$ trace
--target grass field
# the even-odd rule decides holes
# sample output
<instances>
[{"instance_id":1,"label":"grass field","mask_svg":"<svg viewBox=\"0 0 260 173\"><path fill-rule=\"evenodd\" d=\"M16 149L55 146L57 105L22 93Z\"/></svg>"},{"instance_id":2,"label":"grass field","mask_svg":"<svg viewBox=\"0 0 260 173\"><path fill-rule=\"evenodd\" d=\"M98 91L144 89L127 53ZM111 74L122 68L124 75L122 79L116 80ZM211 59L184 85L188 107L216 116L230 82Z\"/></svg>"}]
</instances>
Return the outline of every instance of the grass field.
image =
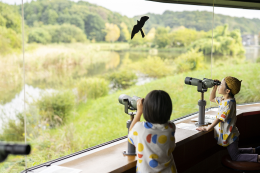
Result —
<instances>
[{"instance_id":1,"label":"grass field","mask_svg":"<svg viewBox=\"0 0 260 173\"><path fill-rule=\"evenodd\" d=\"M126 90L121 90L107 96L99 98L95 100L89 100L85 103L79 103L68 119L66 124L58 128L41 131L38 137L32 138L30 141L33 149L29 157L27 157L27 166L29 167L43 163L77 151L85 149L90 147L122 136L127 135L126 122L129 118L129 116L125 114L123 105L118 103L118 98L120 94L127 94L131 96L135 95L141 97L145 97L148 92L155 89L159 89L167 91L170 95L173 103L173 111L171 119L173 119L198 111L197 101L200 99L200 94L195 86L189 86L184 84L184 79L188 76L201 79L205 77L210 79L211 75L211 70L204 70L202 71L196 71L188 72L172 76L165 77L140 86L134 86ZM243 63L245 64L231 65L233 66L222 65L213 69L212 79L220 79L220 80L226 76L234 76L243 81L241 91L236 97L238 103L251 102L260 101L260 71L259 73L260 64ZM9 157L8 161L0 164L0 172L6 172L15 173L24 169L24 157ZM209 95L210 91L205 93L205 98L207 102L207 107L216 106L214 103L209 103Z\"/></svg>"}]
</instances>

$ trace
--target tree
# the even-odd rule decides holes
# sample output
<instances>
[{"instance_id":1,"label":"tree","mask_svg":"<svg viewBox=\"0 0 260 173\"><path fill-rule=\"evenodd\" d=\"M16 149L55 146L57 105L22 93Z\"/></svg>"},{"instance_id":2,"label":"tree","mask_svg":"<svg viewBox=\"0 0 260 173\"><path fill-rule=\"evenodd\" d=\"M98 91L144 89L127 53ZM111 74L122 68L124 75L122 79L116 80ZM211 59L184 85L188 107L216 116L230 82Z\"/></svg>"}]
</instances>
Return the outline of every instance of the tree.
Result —
<instances>
[{"instance_id":1,"label":"tree","mask_svg":"<svg viewBox=\"0 0 260 173\"><path fill-rule=\"evenodd\" d=\"M51 42L51 38L52 39L50 34L49 33L49 32L42 28L33 28L30 32L28 38L28 42L31 43L33 42L38 43L46 44Z\"/></svg>"},{"instance_id":2,"label":"tree","mask_svg":"<svg viewBox=\"0 0 260 173\"><path fill-rule=\"evenodd\" d=\"M84 20L85 28L85 32L90 40L95 39L97 41L103 41L105 36L105 32L104 31L105 27L105 23L100 16L98 16L94 14L89 14Z\"/></svg>"},{"instance_id":3,"label":"tree","mask_svg":"<svg viewBox=\"0 0 260 173\"><path fill-rule=\"evenodd\" d=\"M120 36L120 30L118 26L114 24L105 23L107 24L105 24L106 28L106 33L105 40L109 42L112 42L117 41Z\"/></svg>"},{"instance_id":4,"label":"tree","mask_svg":"<svg viewBox=\"0 0 260 173\"><path fill-rule=\"evenodd\" d=\"M163 48L167 46L168 44L169 46L171 42L170 33L169 35L170 28L168 27L166 28L162 27L158 27L156 31L155 38L154 37L154 42L157 46L158 45L159 48Z\"/></svg>"},{"instance_id":5,"label":"tree","mask_svg":"<svg viewBox=\"0 0 260 173\"><path fill-rule=\"evenodd\" d=\"M84 23L83 19L82 19L77 15L72 15L70 20L70 24L74 25L83 30L83 32L85 28L84 27Z\"/></svg>"},{"instance_id":6,"label":"tree","mask_svg":"<svg viewBox=\"0 0 260 173\"><path fill-rule=\"evenodd\" d=\"M244 54L245 52L244 48L243 48L241 35L240 30L238 30L228 31L228 25L223 25L225 26L219 26L214 29L213 34L213 53L221 55L235 55ZM205 54L209 54L211 53L212 45L211 31L210 31L206 33L205 37L197 40L190 45L189 49L195 49L199 51L201 51Z\"/></svg>"},{"instance_id":7,"label":"tree","mask_svg":"<svg viewBox=\"0 0 260 173\"><path fill-rule=\"evenodd\" d=\"M43 28L47 31L48 31L52 38L52 43L57 43L61 42L65 43L78 42L82 42L86 41L86 36L82 30L74 25L66 24L64 24L60 26L58 25L54 25L44 26Z\"/></svg>"},{"instance_id":8,"label":"tree","mask_svg":"<svg viewBox=\"0 0 260 173\"><path fill-rule=\"evenodd\" d=\"M120 25L120 34L119 41L128 41L130 38L130 34L127 26L123 21Z\"/></svg>"},{"instance_id":9,"label":"tree","mask_svg":"<svg viewBox=\"0 0 260 173\"><path fill-rule=\"evenodd\" d=\"M184 27L181 28L176 30L173 30L171 33L172 42L172 46L177 47L184 47L188 46L193 42L203 37L204 35L204 38L206 33L203 31L197 31L193 29L188 29Z\"/></svg>"},{"instance_id":10,"label":"tree","mask_svg":"<svg viewBox=\"0 0 260 173\"><path fill-rule=\"evenodd\" d=\"M154 40L155 36L156 30L155 28L151 28L151 29L146 36L145 36L148 41L150 41Z\"/></svg>"},{"instance_id":11,"label":"tree","mask_svg":"<svg viewBox=\"0 0 260 173\"><path fill-rule=\"evenodd\" d=\"M48 10L47 10L43 13L42 18L43 23L46 24L54 24L52 25L56 24L58 16L58 14L56 13L57 12L51 9L50 9Z\"/></svg>"}]
</instances>

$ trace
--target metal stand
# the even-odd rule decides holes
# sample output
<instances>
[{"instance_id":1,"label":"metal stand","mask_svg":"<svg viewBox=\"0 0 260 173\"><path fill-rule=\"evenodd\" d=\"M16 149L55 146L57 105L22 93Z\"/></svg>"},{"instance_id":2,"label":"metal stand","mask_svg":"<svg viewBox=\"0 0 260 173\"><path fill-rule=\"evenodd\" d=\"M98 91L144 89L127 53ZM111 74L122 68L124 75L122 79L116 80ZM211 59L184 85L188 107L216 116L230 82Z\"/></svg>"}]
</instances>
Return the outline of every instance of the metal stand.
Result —
<instances>
[{"instance_id":1,"label":"metal stand","mask_svg":"<svg viewBox=\"0 0 260 173\"><path fill-rule=\"evenodd\" d=\"M134 118L134 116L136 113L137 112L132 112L128 113L129 104L127 99L124 100L125 109L125 113L129 115L130 115L130 121L129 119L126 123L126 127L128 128L128 135L129 133L129 129L132 122ZM127 150L124 150L123 153L124 155L131 156L136 156L135 146L128 141L128 146Z\"/></svg>"},{"instance_id":2,"label":"metal stand","mask_svg":"<svg viewBox=\"0 0 260 173\"><path fill-rule=\"evenodd\" d=\"M194 124L198 127L201 126L203 126L210 124L208 123L210 122L205 122L205 111L206 101L204 99L204 92L208 91L206 90L208 89L203 89L202 86L202 82L201 80L197 88L198 93L199 92L201 92L201 100L198 101L199 111L199 113L198 122Z\"/></svg>"},{"instance_id":3,"label":"metal stand","mask_svg":"<svg viewBox=\"0 0 260 173\"><path fill-rule=\"evenodd\" d=\"M130 155L135 156L136 155L135 146L133 145L128 141L128 146L127 150L124 150L123 153L125 155ZM134 115L131 115L131 120L128 120L126 123L126 125L128 129L128 135L129 133L129 128L131 124L134 117Z\"/></svg>"}]
</instances>

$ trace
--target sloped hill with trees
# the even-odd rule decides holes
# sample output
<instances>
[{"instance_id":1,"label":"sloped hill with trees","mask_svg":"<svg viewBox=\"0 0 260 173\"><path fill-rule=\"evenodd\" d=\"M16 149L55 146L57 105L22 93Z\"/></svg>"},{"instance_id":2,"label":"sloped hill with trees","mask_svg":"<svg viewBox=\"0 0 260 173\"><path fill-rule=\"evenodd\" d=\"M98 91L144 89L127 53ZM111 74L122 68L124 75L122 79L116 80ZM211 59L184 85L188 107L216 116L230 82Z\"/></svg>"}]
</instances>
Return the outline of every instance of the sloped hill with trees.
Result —
<instances>
[{"instance_id":1,"label":"sloped hill with trees","mask_svg":"<svg viewBox=\"0 0 260 173\"><path fill-rule=\"evenodd\" d=\"M118 26L122 30L124 29L119 26L123 23L128 27L128 31L133 25L133 20L125 16L120 15L119 13L113 12L105 8L83 1L75 2L68 0L51 0L49 1L41 0L29 2L24 4L25 18L26 24L31 27L38 27L44 25L58 25L69 24L74 25L84 31L84 32L89 40L95 39L97 41L104 41L106 33L105 30L106 29L105 24L108 23L112 23ZM118 41L125 41L124 39L125 35L121 35L121 40ZM125 32L120 32L122 34Z\"/></svg>"},{"instance_id":2,"label":"sloped hill with trees","mask_svg":"<svg viewBox=\"0 0 260 173\"><path fill-rule=\"evenodd\" d=\"M144 14L150 17L145 26L144 26L147 31L154 27L156 28L160 26L166 27L168 26L171 28L176 28L180 26L185 26L185 27L190 29L194 29L198 31L208 31L212 29L212 12L202 11L191 11L175 12L166 10L162 15L150 13ZM239 29L240 29L241 33L244 34L258 34L260 31L260 19L250 19L242 17L233 17L225 15L219 14L215 14L215 26L223 25L228 24L230 30ZM135 16L134 19L135 21L140 19L141 15L139 16Z\"/></svg>"}]
</instances>

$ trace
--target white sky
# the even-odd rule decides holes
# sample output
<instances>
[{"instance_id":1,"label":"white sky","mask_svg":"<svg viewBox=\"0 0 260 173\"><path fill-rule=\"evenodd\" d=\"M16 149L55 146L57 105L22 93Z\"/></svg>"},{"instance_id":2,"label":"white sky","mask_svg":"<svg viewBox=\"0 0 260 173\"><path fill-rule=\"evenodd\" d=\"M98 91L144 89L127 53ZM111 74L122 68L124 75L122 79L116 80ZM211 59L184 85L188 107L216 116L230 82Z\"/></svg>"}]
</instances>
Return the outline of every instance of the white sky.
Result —
<instances>
[{"instance_id":1,"label":"white sky","mask_svg":"<svg viewBox=\"0 0 260 173\"><path fill-rule=\"evenodd\" d=\"M136 15L142 15L149 12L151 13L162 14L165 10L176 11L197 11L195 10L204 11L212 11L213 7L202 6L188 5L173 4L167 3L162 3L154 2L143 0L83 0L85 1L99 5L104 7L112 11L118 12L123 15L125 15L129 17L132 17ZM215 13L220 14L222 14L232 16L250 18L259 18L260 20L260 10L249 10L241 9L227 8L215 7ZM0 1L11 4L21 4L22 0L0 0ZM29 2L32 0L23 0L23 2ZM75 1L79 1L77 0L72 0Z\"/></svg>"}]
</instances>

